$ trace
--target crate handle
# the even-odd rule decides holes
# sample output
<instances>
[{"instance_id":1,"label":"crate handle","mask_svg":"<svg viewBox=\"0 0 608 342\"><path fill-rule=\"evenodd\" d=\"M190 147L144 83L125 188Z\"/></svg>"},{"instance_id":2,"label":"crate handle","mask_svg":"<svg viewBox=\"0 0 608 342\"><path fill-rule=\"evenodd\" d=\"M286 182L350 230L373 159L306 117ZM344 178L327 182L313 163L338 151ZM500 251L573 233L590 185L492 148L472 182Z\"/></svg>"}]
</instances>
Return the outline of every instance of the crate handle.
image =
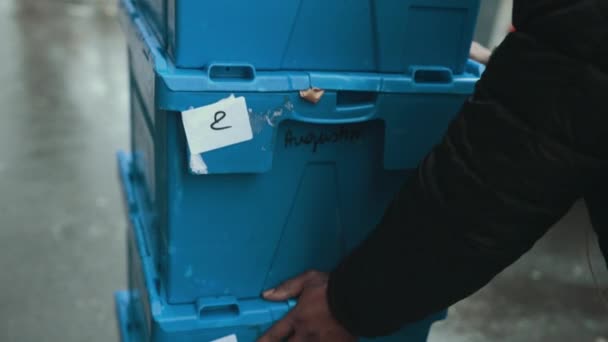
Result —
<instances>
[{"instance_id":1,"label":"crate handle","mask_svg":"<svg viewBox=\"0 0 608 342\"><path fill-rule=\"evenodd\" d=\"M252 65L242 64L211 64L208 69L209 79L213 81L231 82L242 81L251 81L255 79L255 69Z\"/></svg>"},{"instance_id":2,"label":"crate handle","mask_svg":"<svg viewBox=\"0 0 608 342\"><path fill-rule=\"evenodd\" d=\"M437 67L417 67L412 69L412 78L415 84L436 84L451 85L453 82L453 75L451 69L447 68Z\"/></svg>"},{"instance_id":3,"label":"crate handle","mask_svg":"<svg viewBox=\"0 0 608 342\"><path fill-rule=\"evenodd\" d=\"M240 310L237 299L233 297L218 297L216 298L199 298L196 303L196 308L200 319L213 318L237 318L240 314Z\"/></svg>"}]
</instances>

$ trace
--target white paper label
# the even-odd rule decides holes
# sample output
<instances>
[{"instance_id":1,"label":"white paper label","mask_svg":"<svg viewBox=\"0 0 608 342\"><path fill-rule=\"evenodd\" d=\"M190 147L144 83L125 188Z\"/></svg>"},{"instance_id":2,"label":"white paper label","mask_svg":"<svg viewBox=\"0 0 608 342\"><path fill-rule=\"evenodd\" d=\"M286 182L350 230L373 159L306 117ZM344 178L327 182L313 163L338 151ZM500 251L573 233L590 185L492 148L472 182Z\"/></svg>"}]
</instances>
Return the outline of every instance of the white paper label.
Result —
<instances>
[{"instance_id":1,"label":"white paper label","mask_svg":"<svg viewBox=\"0 0 608 342\"><path fill-rule=\"evenodd\" d=\"M241 97L235 98L233 95L228 98L219 101L213 104L202 107L189 110L182 112L182 119L191 155L192 154L199 154L232 145L251 140L253 135L245 98Z\"/></svg>"},{"instance_id":2,"label":"white paper label","mask_svg":"<svg viewBox=\"0 0 608 342\"><path fill-rule=\"evenodd\" d=\"M226 337L210 342L238 342L236 335L231 335Z\"/></svg>"}]
</instances>

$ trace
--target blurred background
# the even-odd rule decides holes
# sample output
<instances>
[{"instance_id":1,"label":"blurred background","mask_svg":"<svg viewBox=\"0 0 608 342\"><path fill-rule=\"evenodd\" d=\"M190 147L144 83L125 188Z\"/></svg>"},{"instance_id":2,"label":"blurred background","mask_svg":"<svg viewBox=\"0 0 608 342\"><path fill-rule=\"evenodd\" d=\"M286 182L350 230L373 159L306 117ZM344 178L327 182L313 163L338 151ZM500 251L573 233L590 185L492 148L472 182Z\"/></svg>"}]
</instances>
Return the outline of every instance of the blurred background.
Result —
<instances>
[{"instance_id":1,"label":"blurred background","mask_svg":"<svg viewBox=\"0 0 608 342\"><path fill-rule=\"evenodd\" d=\"M126 287L125 224L115 167L115 151L128 147L128 87L125 42L119 25L114 0L0 0L0 120L0 341L118 341L111 294ZM608 304L601 300L590 272L586 252L586 238L589 233L590 262L598 274L597 281L605 287L608 279L583 203L579 203L567 217L527 255L480 292L451 309L449 319L434 326L430 342L533 341L575 341L608 342ZM494 48L503 38L510 23L511 1L484 0L476 40Z\"/></svg>"}]
</instances>

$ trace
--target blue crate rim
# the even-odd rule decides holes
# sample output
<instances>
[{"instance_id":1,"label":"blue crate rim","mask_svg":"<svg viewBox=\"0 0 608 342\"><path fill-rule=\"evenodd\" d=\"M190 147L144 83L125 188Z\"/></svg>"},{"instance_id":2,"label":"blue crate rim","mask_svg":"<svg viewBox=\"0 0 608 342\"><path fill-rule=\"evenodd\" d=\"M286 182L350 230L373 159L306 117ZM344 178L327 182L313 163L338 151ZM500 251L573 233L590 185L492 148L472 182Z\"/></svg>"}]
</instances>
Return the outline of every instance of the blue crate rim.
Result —
<instances>
[{"instance_id":1,"label":"blue crate rim","mask_svg":"<svg viewBox=\"0 0 608 342\"><path fill-rule=\"evenodd\" d=\"M129 301L130 295L128 291L119 291L114 294L114 298L115 312L117 321L119 336L121 342L135 342L134 338L131 333L131 329L133 328L132 322L130 321L129 310Z\"/></svg>"}]
</instances>

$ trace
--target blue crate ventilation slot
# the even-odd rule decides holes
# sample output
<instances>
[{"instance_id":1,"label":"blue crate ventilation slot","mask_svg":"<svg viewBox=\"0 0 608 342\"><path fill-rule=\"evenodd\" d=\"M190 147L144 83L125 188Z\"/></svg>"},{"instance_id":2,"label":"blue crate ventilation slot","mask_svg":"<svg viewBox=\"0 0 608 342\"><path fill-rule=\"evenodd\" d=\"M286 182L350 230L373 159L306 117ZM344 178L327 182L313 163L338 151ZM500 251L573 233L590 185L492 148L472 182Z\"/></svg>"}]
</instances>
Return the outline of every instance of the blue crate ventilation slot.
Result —
<instances>
[{"instance_id":1,"label":"blue crate ventilation slot","mask_svg":"<svg viewBox=\"0 0 608 342\"><path fill-rule=\"evenodd\" d=\"M480 0L295 0L222 0L135 0L135 4L152 31L180 68L208 68L215 63L232 63L252 65L257 70L302 70L404 73L413 65L444 66L459 74L464 72L479 10Z\"/></svg>"}]
</instances>

